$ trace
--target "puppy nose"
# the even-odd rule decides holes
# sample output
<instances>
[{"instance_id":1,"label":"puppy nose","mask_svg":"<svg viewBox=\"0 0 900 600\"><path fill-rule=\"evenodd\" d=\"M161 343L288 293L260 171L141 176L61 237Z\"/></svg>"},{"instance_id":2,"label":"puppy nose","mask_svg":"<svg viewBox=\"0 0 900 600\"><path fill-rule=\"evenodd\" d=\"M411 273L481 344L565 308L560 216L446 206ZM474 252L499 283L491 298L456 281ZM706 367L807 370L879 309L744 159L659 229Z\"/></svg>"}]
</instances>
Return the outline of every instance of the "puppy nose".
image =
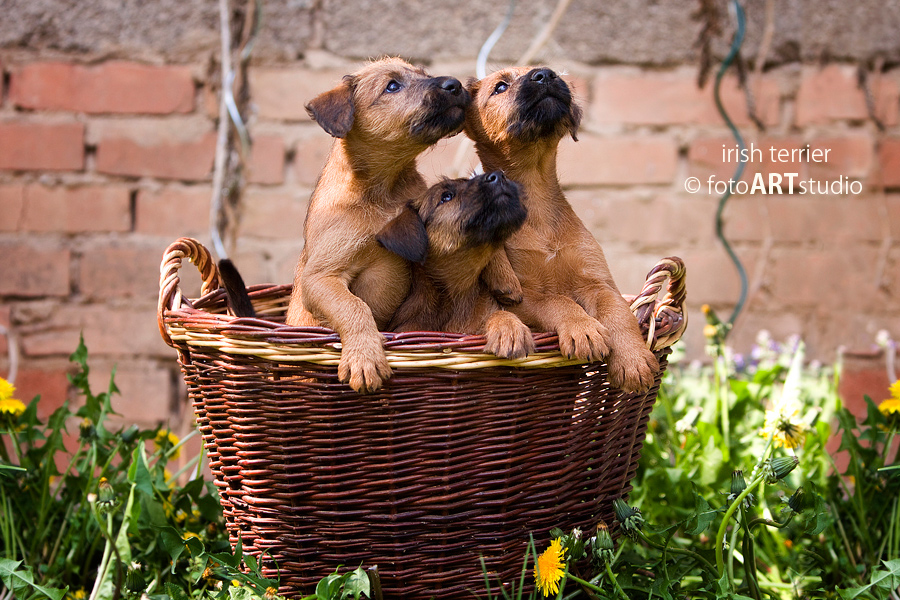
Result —
<instances>
[{"instance_id":1,"label":"puppy nose","mask_svg":"<svg viewBox=\"0 0 900 600\"><path fill-rule=\"evenodd\" d=\"M548 68L541 68L530 71L530 78L532 82L539 83L548 83L557 77L557 74L552 70Z\"/></svg>"},{"instance_id":2,"label":"puppy nose","mask_svg":"<svg viewBox=\"0 0 900 600\"><path fill-rule=\"evenodd\" d=\"M460 82L455 78L449 77L445 77L441 83L440 87L444 90L455 96L460 94L462 90L462 86Z\"/></svg>"},{"instance_id":3,"label":"puppy nose","mask_svg":"<svg viewBox=\"0 0 900 600\"><path fill-rule=\"evenodd\" d=\"M505 180L505 174L501 171L494 171L486 176L486 182L491 184L500 183Z\"/></svg>"}]
</instances>

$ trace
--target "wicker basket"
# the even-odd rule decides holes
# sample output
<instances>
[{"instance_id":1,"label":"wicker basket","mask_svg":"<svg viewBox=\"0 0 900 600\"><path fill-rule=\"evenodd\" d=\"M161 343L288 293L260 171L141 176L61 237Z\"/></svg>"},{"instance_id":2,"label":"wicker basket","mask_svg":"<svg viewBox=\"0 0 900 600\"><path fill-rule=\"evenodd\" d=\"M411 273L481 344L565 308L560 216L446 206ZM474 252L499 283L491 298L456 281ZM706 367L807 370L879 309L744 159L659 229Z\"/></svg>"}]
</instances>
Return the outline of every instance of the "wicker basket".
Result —
<instances>
[{"instance_id":1,"label":"wicker basket","mask_svg":"<svg viewBox=\"0 0 900 600\"><path fill-rule=\"evenodd\" d=\"M176 349L221 500L232 543L240 537L245 549L261 557L266 574L281 577L283 595L311 594L317 581L338 567L377 566L386 598L461 598L484 588L480 556L497 579L511 581L519 575L530 531L543 540L551 527L592 529L599 520L612 521L611 501L629 492L658 383L646 394L627 394L608 386L605 363L582 364L562 357L554 334L535 334L538 351L523 360L502 360L483 352L484 337L430 332L384 334L393 377L379 392L360 396L338 381L339 338L328 329L288 327L282 324L291 288L285 285L250 286L258 319L228 317L216 268L206 247L185 237L168 247L161 266L159 324L162 337ZM651 271L642 293L628 299L664 369L670 347L684 332L684 266L679 258L666 258ZM190 301L181 295L178 272L185 257L196 265L202 276L201 298Z\"/></svg>"}]
</instances>

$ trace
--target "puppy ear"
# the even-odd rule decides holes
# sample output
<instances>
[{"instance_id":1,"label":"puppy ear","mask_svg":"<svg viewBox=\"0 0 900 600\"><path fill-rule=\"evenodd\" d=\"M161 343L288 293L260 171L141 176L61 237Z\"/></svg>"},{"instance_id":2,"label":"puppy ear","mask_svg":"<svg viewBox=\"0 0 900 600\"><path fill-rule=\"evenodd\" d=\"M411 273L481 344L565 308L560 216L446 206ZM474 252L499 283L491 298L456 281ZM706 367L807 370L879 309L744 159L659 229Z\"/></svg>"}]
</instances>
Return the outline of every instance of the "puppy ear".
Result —
<instances>
[{"instance_id":1,"label":"puppy ear","mask_svg":"<svg viewBox=\"0 0 900 600\"><path fill-rule=\"evenodd\" d=\"M340 86L314 97L305 107L308 113L326 132L337 138L344 138L353 125L355 109L352 96L352 77L346 76Z\"/></svg>"},{"instance_id":2,"label":"puppy ear","mask_svg":"<svg viewBox=\"0 0 900 600\"><path fill-rule=\"evenodd\" d=\"M571 110L571 121L569 129L569 133L574 141L578 142L577 133L582 117L583 112L580 106L579 106L573 102Z\"/></svg>"},{"instance_id":3,"label":"puppy ear","mask_svg":"<svg viewBox=\"0 0 900 600\"><path fill-rule=\"evenodd\" d=\"M376 239L383 247L405 259L420 264L424 262L428 252L428 239L425 226L418 213L411 205L407 204L400 214L386 224L382 230L376 235Z\"/></svg>"}]
</instances>

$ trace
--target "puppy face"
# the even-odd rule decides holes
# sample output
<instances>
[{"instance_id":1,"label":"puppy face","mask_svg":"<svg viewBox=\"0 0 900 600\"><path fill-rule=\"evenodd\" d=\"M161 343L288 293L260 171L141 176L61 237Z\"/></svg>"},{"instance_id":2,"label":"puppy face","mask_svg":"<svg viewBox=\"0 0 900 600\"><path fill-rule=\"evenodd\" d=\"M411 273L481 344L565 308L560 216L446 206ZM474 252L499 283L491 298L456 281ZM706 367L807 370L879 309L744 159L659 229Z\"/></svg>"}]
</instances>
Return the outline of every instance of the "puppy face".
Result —
<instances>
[{"instance_id":1,"label":"puppy face","mask_svg":"<svg viewBox=\"0 0 900 600\"><path fill-rule=\"evenodd\" d=\"M479 81L471 80L467 88L474 99L466 114L466 133L475 140L499 145L515 141L523 143L529 143L548 139L557 141L567 134L575 138L582 114L581 109L574 102L568 85L553 71L547 68L513 67L496 72Z\"/></svg>"},{"instance_id":2,"label":"puppy face","mask_svg":"<svg viewBox=\"0 0 900 600\"><path fill-rule=\"evenodd\" d=\"M429 146L444 137L461 132L470 96L458 80L451 77L431 77L425 71L397 58L388 58L371 63L354 74L346 76L341 85L314 98L306 107L311 117L333 136L341 138L354 136L363 141Z\"/></svg>"},{"instance_id":3,"label":"puppy face","mask_svg":"<svg viewBox=\"0 0 900 600\"><path fill-rule=\"evenodd\" d=\"M497 248L524 224L527 215L525 207L521 202L519 185L505 177L502 172L497 171L467 179L446 179L433 185L426 193L411 202L404 211L378 235L378 241L388 249L411 261L420 263L454 254L459 251L483 247Z\"/></svg>"}]
</instances>

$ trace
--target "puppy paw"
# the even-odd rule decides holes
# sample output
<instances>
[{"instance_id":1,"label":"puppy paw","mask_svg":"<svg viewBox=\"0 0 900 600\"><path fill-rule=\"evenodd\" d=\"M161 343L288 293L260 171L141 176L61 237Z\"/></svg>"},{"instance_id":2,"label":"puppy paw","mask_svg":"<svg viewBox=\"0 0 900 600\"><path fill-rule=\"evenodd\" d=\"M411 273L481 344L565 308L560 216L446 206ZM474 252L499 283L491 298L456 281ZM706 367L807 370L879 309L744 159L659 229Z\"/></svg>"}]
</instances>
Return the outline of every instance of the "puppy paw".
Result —
<instances>
[{"instance_id":1,"label":"puppy paw","mask_svg":"<svg viewBox=\"0 0 900 600\"><path fill-rule=\"evenodd\" d=\"M606 340L608 335L608 329L597 320L586 314L580 317L566 321L557 328L560 350L562 354L568 358L574 358L579 360L594 361L601 360L609 354L609 348Z\"/></svg>"},{"instance_id":2,"label":"puppy paw","mask_svg":"<svg viewBox=\"0 0 900 600\"><path fill-rule=\"evenodd\" d=\"M613 348L608 359L608 374L611 385L629 393L646 392L654 383L659 370L659 365L655 355L642 344L632 344L625 348Z\"/></svg>"},{"instance_id":3,"label":"puppy paw","mask_svg":"<svg viewBox=\"0 0 900 600\"><path fill-rule=\"evenodd\" d=\"M377 339L373 338L367 342L359 341L344 344L342 350L338 368L338 375L341 382L348 383L352 389L360 393L372 392L378 390L385 380L389 379L392 373L383 346L383 340L379 334Z\"/></svg>"},{"instance_id":4,"label":"puppy paw","mask_svg":"<svg viewBox=\"0 0 900 600\"><path fill-rule=\"evenodd\" d=\"M522 358L535 351L534 339L530 329L517 317L511 313L504 311L497 311L491 315L486 325L485 337L486 337L485 351L496 355L502 358Z\"/></svg>"}]
</instances>

